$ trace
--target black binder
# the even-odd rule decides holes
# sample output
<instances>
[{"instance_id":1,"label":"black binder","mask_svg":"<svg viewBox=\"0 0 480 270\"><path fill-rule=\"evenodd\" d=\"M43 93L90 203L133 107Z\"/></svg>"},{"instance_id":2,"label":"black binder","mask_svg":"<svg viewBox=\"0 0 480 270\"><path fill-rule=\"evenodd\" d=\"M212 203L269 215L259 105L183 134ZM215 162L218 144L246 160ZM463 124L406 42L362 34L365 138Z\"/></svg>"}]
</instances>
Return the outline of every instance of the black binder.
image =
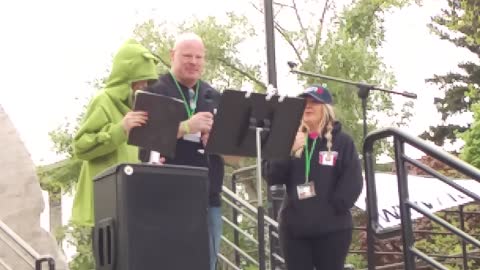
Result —
<instances>
[{"instance_id":1,"label":"black binder","mask_svg":"<svg viewBox=\"0 0 480 270\"><path fill-rule=\"evenodd\" d=\"M132 128L128 137L128 144L160 152L163 157L174 158L176 148L178 127L181 121L187 119L187 117L183 102L181 100L154 93L138 90L135 94L135 99L133 109L135 111L144 111L148 113L148 120L146 125L139 127Z\"/></svg>"}]
</instances>

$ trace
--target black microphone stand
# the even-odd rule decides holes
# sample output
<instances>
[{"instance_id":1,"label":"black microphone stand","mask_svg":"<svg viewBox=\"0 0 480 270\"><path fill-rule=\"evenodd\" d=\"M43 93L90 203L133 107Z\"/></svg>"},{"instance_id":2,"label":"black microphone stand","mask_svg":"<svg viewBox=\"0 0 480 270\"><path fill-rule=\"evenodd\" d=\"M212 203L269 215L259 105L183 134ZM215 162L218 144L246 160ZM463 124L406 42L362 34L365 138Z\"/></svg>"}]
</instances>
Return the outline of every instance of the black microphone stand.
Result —
<instances>
[{"instance_id":1,"label":"black microphone stand","mask_svg":"<svg viewBox=\"0 0 480 270\"><path fill-rule=\"evenodd\" d=\"M358 88L358 97L362 100L363 125L363 137L365 140L368 130L366 118L367 116L367 99L369 94L371 90L376 90L388 93L395 94L414 99L418 96L414 93L410 93L405 91L401 92L391 90L378 87L374 85L362 82L356 82L330 76L303 71L297 70L295 69L297 64L293 62L288 62L291 72L296 74L328 80L355 86Z\"/></svg>"}]
</instances>

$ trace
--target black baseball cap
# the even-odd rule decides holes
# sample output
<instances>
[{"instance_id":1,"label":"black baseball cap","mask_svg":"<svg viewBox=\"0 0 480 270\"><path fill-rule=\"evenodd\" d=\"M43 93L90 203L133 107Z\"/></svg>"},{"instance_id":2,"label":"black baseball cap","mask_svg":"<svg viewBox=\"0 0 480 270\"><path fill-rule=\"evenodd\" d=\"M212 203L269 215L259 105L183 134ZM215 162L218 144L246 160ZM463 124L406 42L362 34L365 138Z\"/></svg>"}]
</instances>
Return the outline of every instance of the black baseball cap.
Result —
<instances>
[{"instance_id":1,"label":"black baseball cap","mask_svg":"<svg viewBox=\"0 0 480 270\"><path fill-rule=\"evenodd\" d=\"M298 96L301 97L310 97L314 99L314 101L319 102L317 103L331 104L333 103L333 99L331 94L329 90L325 87L320 85L313 85L306 88L303 93Z\"/></svg>"}]
</instances>

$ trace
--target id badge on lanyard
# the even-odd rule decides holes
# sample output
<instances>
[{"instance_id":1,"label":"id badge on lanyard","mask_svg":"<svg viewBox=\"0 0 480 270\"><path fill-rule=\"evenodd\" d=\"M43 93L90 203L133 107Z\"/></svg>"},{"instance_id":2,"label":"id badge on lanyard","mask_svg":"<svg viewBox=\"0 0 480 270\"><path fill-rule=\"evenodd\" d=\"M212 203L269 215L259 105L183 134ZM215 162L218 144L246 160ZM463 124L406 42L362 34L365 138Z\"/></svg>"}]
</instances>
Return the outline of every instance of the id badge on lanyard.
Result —
<instances>
[{"instance_id":1,"label":"id badge on lanyard","mask_svg":"<svg viewBox=\"0 0 480 270\"><path fill-rule=\"evenodd\" d=\"M316 196L314 182L310 181L309 183L303 184L297 186L297 194L299 199L301 200L311 198L315 196Z\"/></svg>"},{"instance_id":2,"label":"id badge on lanyard","mask_svg":"<svg viewBox=\"0 0 480 270\"><path fill-rule=\"evenodd\" d=\"M305 180L304 184L298 185L297 186L297 193L299 200L302 200L314 197L316 196L315 187L314 182L309 180L310 173L311 161L317 140L318 138L314 140L314 141L310 150L310 152L308 148L308 136L306 139L304 153L305 151Z\"/></svg>"}]
</instances>

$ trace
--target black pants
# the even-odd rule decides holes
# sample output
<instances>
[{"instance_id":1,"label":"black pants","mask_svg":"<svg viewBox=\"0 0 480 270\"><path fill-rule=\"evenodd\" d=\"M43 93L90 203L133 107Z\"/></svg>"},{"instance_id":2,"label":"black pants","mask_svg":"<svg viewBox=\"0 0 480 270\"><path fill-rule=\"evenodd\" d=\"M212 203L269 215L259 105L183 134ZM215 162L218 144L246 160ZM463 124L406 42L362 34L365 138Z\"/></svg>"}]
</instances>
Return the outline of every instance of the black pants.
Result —
<instances>
[{"instance_id":1,"label":"black pants","mask_svg":"<svg viewBox=\"0 0 480 270\"><path fill-rule=\"evenodd\" d=\"M289 270L313 270L315 266L315 270L343 270L346 258L352 239L352 229L333 232L310 238L300 238L296 237L290 232L286 226L280 226L280 243L283 255L285 259L287 268Z\"/></svg>"}]
</instances>

